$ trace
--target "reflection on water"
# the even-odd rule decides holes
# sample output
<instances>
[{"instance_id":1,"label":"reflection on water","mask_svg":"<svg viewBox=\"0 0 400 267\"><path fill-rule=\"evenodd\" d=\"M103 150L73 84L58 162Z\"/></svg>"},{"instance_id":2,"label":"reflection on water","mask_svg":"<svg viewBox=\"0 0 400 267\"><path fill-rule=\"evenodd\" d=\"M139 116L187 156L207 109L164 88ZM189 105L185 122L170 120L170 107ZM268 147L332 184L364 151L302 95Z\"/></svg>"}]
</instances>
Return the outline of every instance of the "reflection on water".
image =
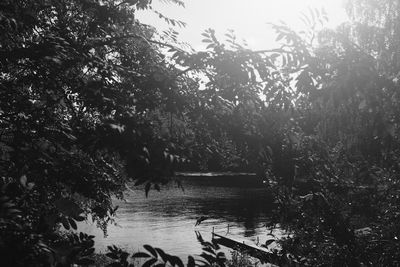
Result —
<instances>
[{"instance_id":1,"label":"reflection on water","mask_svg":"<svg viewBox=\"0 0 400 267\"><path fill-rule=\"evenodd\" d=\"M161 192L151 190L147 199L143 189L138 188L126 192L126 202L114 201L119 207L116 221L119 226L110 226L108 230L108 237L104 237L101 231L90 224L83 229L96 235L96 246L100 251L104 251L107 245L114 244L127 249L131 252L140 251L145 243L157 247L161 247L168 253L180 256L201 254L201 247L196 238L195 230L200 232L206 240L211 238L211 233L214 226L216 232L226 232L229 224L229 233L245 237L250 240L256 241L258 235L262 241L266 239L265 223L270 211L270 197L264 188L254 188L242 186L228 186L216 185L204 179L183 178L182 182L184 191L172 184L162 187ZM201 216L209 217L198 226L195 226L195 222Z\"/></svg>"}]
</instances>

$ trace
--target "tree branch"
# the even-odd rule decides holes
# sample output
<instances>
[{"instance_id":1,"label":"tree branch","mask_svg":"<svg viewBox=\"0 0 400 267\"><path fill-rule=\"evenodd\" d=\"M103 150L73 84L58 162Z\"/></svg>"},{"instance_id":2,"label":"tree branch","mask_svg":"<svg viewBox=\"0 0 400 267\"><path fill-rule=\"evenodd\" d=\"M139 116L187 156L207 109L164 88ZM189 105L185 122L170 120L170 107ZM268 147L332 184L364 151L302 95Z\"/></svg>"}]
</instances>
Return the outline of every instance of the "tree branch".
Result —
<instances>
[{"instance_id":1,"label":"tree branch","mask_svg":"<svg viewBox=\"0 0 400 267\"><path fill-rule=\"evenodd\" d=\"M143 36L135 34L131 34L129 35L117 36L104 40L94 43L94 45L99 46L107 45L111 44L116 41L120 41L119 40L132 38L144 40L143 41L150 45L151 43L177 50L182 52L186 52L185 51L179 48L169 44L162 42L148 39Z\"/></svg>"}]
</instances>

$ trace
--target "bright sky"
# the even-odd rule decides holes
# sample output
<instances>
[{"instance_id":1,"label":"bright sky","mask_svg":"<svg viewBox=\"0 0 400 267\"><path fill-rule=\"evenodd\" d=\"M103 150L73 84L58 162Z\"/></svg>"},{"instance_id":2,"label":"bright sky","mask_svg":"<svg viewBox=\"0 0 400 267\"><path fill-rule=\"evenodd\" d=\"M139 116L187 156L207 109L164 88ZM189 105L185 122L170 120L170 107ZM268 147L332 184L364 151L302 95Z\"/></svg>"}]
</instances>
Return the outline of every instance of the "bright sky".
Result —
<instances>
[{"instance_id":1,"label":"bright sky","mask_svg":"<svg viewBox=\"0 0 400 267\"><path fill-rule=\"evenodd\" d=\"M174 27L174 29L180 33L179 39L190 44L193 48L203 50L207 44L200 42L204 38L200 35L205 29L212 28L216 30L217 36L223 37L229 28L234 30L239 41L245 38L251 49L264 49L276 46L274 33L267 22L278 23L281 19L294 28L299 28L305 24L301 22L300 17L301 12L308 14L308 7L314 7L319 8L324 7L328 14L329 20L327 27L335 27L347 19L342 0L229 0L185 0L185 8L176 5L161 3L164 1L153 1L153 5L154 9L159 11L166 16L186 22L187 26L184 28ZM162 30L172 27L156 15L147 11L137 14L139 19L144 23L155 26L158 30Z\"/></svg>"}]
</instances>

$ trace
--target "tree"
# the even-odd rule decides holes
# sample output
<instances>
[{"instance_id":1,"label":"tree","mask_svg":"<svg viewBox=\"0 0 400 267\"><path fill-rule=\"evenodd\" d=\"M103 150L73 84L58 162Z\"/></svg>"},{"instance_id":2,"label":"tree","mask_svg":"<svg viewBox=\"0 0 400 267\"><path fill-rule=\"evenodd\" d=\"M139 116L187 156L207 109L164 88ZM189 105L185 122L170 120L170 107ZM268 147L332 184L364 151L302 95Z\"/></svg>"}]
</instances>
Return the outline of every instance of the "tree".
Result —
<instances>
[{"instance_id":1,"label":"tree","mask_svg":"<svg viewBox=\"0 0 400 267\"><path fill-rule=\"evenodd\" d=\"M292 176L294 181L277 188L277 196L280 207L279 217L293 233L293 238L288 238L284 243L284 250L288 252L292 261L306 265L326 265L351 266L370 265L377 266L394 265L398 263L397 225L398 202L395 197L398 193L398 184L395 176L398 170L398 113L397 82L394 75L397 71L395 56L382 56L387 54L395 55L396 39L396 12L393 8L394 1L351 1L353 20L333 30L324 30L314 34L317 38L319 44L313 46L309 45L309 39L289 30L283 25L275 26L276 30L287 40L286 50L281 52L283 57L293 57L300 60L287 61L286 69L291 71L296 78L296 89L294 95L296 111L293 117L296 124L294 141L290 154L295 166L295 171ZM310 17L317 21L319 12ZM375 42L370 42L371 38L377 38ZM359 14L374 15L364 17Z\"/></svg>"},{"instance_id":2,"label":"tree","mask_svg":"<svg viewBox=\"0 0 400 267\"><path fill-rule=\"evenodd\" d=\"M88 264L93 250L93 237L84 234L64 233L61 229L77 228L77 222L85 219L89 214L104 230L116 211L111 202L111 195L121 197L127 181L136 178L137 184L146 182L146 194L153 186L157 189L171 174L171 167L181 159L175 155L180 148L172 139L166 140L156 125L157 121L153 116L158 112L179 112L183 107L182 98L187 86L177 79L180 71L167 61L159 48L171 46L160 42L155 31L135 19L136 9L149 9L151 1L97 1L93 0L75 1L43 1L3 1L0 5L0 31L2 41L0 45L0 72L1 178L1 240L2 262L9 266ZM182 4L179 0L170 2Z\"/></svg>"}]
</instances>

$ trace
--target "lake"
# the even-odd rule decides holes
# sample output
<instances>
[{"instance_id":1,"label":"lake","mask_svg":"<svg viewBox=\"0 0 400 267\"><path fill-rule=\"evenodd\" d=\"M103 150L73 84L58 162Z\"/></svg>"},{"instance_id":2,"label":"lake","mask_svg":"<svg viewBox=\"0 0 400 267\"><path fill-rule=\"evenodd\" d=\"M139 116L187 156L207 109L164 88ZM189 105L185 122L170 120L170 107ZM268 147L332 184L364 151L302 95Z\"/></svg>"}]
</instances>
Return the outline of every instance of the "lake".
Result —
<instances>
[{"instance_id":1,"label":"lake","mask_svg":"<svg viewBox=\"0 0 400 267\"><path fill-rule=\"evenodd\" d=\"M116 221L117 225L111 225L108 229L108 236L104 237L103 233L93 225L89 224L84 227L87 232L96 236L95 240L97 251L105 252L107 245L113 244L126 249L131 253L143 250L142 245L147 244L164 249L167 253L183 257L190 255L197 255L201 253L201 246L197 240L195 231L199 231L205 240L210 240L213 227L217 233L227 233L229 224L229 234L257 243L257 237L262 243L268 238L265 224L271 212L271 197L266 188L250 186L245 179L241 182L230 183L218 178L210 177L180 177L184 190L173 183L163 186L160 192L152 189L146 199L144 189L131 186L132 190L128 190L125 195L126 201L115 200L115 205L119 206ZM201 216L209 217L198 226L195 226L196 221Z\"/></svg>"}]
</instances>

